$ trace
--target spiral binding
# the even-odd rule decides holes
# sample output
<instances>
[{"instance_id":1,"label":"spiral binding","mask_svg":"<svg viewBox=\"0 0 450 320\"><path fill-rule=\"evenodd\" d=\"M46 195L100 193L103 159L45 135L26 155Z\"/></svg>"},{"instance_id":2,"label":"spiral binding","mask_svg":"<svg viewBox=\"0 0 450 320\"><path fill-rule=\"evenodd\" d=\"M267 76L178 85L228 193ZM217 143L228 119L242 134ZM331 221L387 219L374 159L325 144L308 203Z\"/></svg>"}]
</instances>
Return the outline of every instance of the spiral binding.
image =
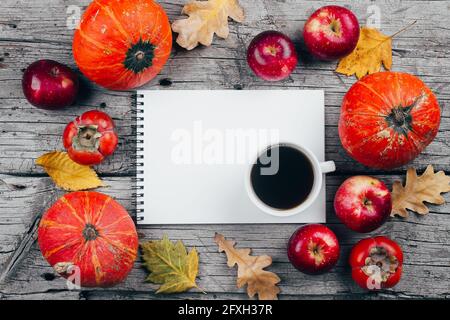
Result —
<instances>
[{"instance_id":1,"label":"spiral binding","mask_svg":"<svg viewBox=\"0 0 450 320\"><path fill-rule=\"evenodd\" d=\"M135 176L133 179L133 189L136 191L132 193L133 202L132 202L135 209L135 217L136 224L144 220L144 169L143 171L144 163L144 94L137 94L133 96L133 104L132 113L134 114L133 119L134 124L132 126L133 137L136 137L135 144L135 155L132 157L135 162Z\"/></svg>"}]
</instances>

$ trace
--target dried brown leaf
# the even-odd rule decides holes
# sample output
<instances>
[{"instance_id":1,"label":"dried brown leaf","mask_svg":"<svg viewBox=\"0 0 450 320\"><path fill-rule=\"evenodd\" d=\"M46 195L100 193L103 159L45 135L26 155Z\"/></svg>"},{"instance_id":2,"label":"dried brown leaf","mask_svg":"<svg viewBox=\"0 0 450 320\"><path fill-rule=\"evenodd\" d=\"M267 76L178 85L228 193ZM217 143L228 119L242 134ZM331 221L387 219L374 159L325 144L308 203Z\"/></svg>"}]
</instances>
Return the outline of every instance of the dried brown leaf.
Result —
<instances>
[{"instance_id":1,"label":"dried brown leaf","mask_svg":"<svg viewBox=\"0 0 450 320\"><path fill-rule=\"evenodd\" d=\"M240 288L247 284L247 293L251 299L257 293L260 300L277 300L277 295L281 290L275 285L280 282L280 278L274 273L262 270L272 264L272 258L266 255L262 256L250 256L251 249L236 249L234 241L228 240L227 241L223 235L216 233L214 240L219 247L219 252L225 252L228 259L227 263L230 268L238 264L238 270L237 287Z\"/></svg>"},{"instance_id":2,"label":"dried brown leaf","mask_svg":"<svg viewBox=\"0 0 450 320\"><path fill-rule=\"evenodd\" d=\"M435 173L432 165L429 165L424 173L420 176L417 175L416 169L412 168L408 169L407 173L405 186L404 187L400 181L395 181L393 185L392 195L393 203L392 216L398 215L404 217L408 217L408 213L407 209L423 215L429 213L429 208L423 203L426 202L433 204L443 204L446 202L440 193L450 192L450 177L445 175L445 172L441 171Z\"/></svg>"},{"instance_id":3,"label":"dried brown leaf","mask_svg":"<svg viewBox=\"0 0 450 320\"><path fill-rule=\"evenodd\" d=\"M238 22L243 22L245 17L243 9L240 6L238 0L209 0L207 1L189 1L184 7L182 13L190 17L186 19L176 20L172 25L172 30L178 34L177 43L182 47L188 50L192 50L193 48L197 47L199 43L206 46L210 46L214 37L214 33L220 37L225 39L229 36L228 17Z\"/></svg>"}]
</instances>

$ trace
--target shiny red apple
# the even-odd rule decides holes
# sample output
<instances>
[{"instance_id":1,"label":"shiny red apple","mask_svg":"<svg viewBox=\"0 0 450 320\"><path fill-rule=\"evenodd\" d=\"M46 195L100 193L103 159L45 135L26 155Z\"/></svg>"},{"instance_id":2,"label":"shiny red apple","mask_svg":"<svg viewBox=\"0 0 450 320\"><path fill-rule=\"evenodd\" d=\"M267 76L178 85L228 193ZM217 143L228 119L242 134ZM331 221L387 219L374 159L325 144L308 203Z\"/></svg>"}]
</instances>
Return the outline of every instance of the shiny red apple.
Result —
<instances>
[{"instance_id":1,"label":"shiny red apple","mask_svg":"<svg viewBox=\"0 0 450 320\"><path fill-rule=\"evenodd\" d=\"M392 203L390 191L383 182L375 178L367 176L355 176L346 180L339 188L335 196L334 202L334 206L337 217L348 227L355 231L363 233L370 232L381 226L387 219L390 215L392 208Z\"/></svg>"},{"instance_id":2,"label":"shiny red apple","mask_svg":"<svg viewBox=\"0 0 450 320\"><path fill-rule=\"evenodd\" d=\"M276 31L265 31L255 37L250 44L247 53L247 61L250 67L257 76L268 81L278 81L287 78L294 70L298 62L298 56L294 44L288 36Z\"/></svg>"},{"instance_id":3,"label":"shiny red apple","mask_svg":"<svg viewBox=\"0 0 450 320\"><path fill-rule=\"evenodd\" d=\"M298 270L308 274L318 274L326 272L333 268L336 264L338 260L340 252L340 248L337 237L332 230L323 225L317 224L307 225L298 229L291 237L288 244L288 257L293 266L298 269Z\"/></svg>"},{"instance_id":4,"label":"shiny red apple","mask_svg":"<svg viewBox=\"0 0 450 320\"><path fill-rule=\"evenodd\" d=\"M33 63L25 70L22 81L22 85L25 96L30 103L38 108L47 109L58 109L74 104L78 91L79 83L77 74L73 70L66 66L55 61L49 60L40 60Z\"/></svg>"},{"instance_id":5,"label":"shiny red apple","mask_svg":"<svg viewBox=\"0 0 450 320\"><path fill-rule=\"evenodd\" d=\"M356 48L360 33L360 28L358 20L351 10L339 6L331 5L320 8L311 15L304 26L303 35L305 44L311 54L315 57L321 60L337 60L351 53Z\"/></svg>"}]
</instances>

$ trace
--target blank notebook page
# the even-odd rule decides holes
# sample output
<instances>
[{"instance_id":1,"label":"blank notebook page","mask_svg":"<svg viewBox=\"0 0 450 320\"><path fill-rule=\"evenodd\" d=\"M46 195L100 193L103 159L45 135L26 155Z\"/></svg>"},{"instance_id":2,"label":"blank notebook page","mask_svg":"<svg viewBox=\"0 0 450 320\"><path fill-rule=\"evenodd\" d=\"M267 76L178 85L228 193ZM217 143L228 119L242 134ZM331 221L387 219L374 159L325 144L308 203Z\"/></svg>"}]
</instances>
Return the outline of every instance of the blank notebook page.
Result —
<instances>
[{"instance_id":1,"label":"blank notebook page","mask_svg":"<svg viewBox=\"0 0 450 320\"><path fill-rule=\"evenodd\" d=\"M251 161L256 159L258 150L274 142L289 142L302 145L310 149L320 161L324 161L324 91L313 90L301 91L297 90L219 91L138 91L138 107L139 111L138 130L142 143L138 143L138 154L144 156L139 161L141 172L138 176L139 183L143 188L143 196L138 200L138 224L204 224L247 223L325 223L325 184L315 203L304 212L290 217L276 217L264 213L253 204L247 194L245 180Z\"/></svg>"}]
</instances>

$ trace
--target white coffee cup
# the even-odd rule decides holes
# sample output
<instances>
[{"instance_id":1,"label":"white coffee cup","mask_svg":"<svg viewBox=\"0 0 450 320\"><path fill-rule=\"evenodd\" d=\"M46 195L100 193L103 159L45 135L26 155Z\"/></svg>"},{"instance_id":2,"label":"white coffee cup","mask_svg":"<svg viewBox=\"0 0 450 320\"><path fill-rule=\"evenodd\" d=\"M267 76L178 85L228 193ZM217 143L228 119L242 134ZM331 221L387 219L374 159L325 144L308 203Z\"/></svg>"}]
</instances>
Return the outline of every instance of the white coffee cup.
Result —
<instances>
[{"instance_id":1,"label":"white coffee cup","mask_svg":"<svg viewBox=\"0 0 450 320\"><path fill-rule=\"evenodd\" d=\"M300 213L306 210L317 198L323 185L324 174L336 171L336 167L334 161L320 162L314 154L306 147L291 143L277 143L264 148L259 152L255 160L250 165L245 178L245 182L248 195L252 202L260 209L264 212L273 216L286 217ZM307 198L296 207L288 209L280 209L269 206L260 199L255 192L252 184L251 175L253 167L262 156L269 150L278 147L289 147L299 151L308 158L312 166L314 178L313 185Z\"/></svg>"}]
</instances>

